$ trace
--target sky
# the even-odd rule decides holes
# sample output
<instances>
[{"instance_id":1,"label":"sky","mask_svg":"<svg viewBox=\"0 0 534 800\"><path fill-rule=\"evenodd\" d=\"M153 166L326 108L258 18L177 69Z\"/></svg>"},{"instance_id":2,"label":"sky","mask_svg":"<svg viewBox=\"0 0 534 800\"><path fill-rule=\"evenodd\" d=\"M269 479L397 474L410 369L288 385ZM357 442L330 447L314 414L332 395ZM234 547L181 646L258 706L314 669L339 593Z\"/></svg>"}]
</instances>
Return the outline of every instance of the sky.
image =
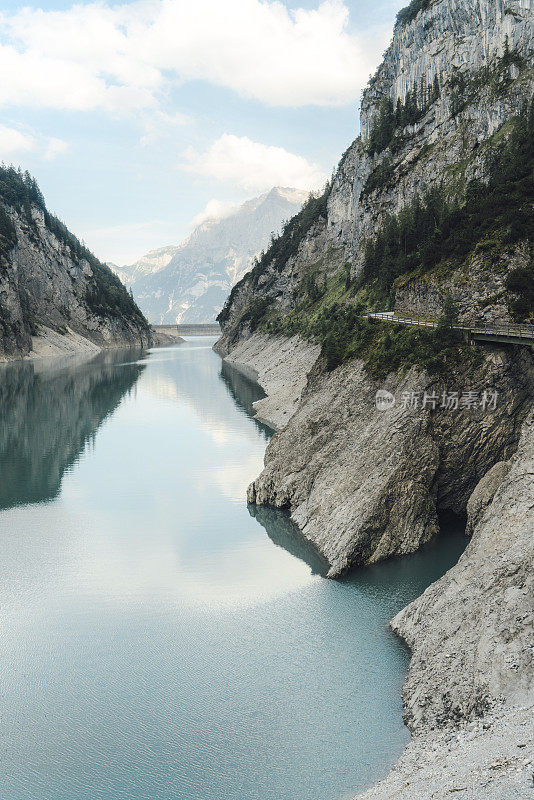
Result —
<instances>
[{"instance_id":1,"label":"sky","mask_svg":"<svg viewBox=\"0 0 534 800\"><path fill-rule=\"evenodd\" d=\"M280 185L318 192L331 174L344 150L359 133L359 102L362 90L390 41L396 12L407 3L402 0L215 0L137 0L133 2L69 2L65 0L2 0L0 15L0 161L22 166L36 176L49 208L104 261L128 265L151 249L180 242L198 220Z\"/></svg>"}]
</instances>

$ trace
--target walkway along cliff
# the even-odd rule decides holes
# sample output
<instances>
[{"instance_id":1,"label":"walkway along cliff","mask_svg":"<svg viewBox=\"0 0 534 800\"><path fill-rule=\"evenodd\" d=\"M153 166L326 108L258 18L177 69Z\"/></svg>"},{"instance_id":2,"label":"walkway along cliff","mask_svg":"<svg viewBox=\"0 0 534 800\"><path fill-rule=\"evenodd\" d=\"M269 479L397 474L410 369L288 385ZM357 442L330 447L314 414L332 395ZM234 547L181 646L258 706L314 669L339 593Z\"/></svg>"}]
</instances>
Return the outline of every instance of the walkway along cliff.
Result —
<instances>
[{"instance_id":1,"label":"walkway along cliff","mask_svg":"<svg viewBox=\"0 0 534 800\"><path fill-rule=\"evenodd\" d=\"M534 137L534 11L529 0L415 0L399 14L392 42L362 98L361 134L347 150L322 197L312 197L231 293L219 319L224 331L215 348L230 362L259 380L268 396L257 404L258 415L278 429L267 450L264 470L248 489L249 502L287 508L302 532L328 560L332 578L355 566L413 552L439 532L440 511L469 515L468 530L472 538L458 565L392 622L395 629L409 643L413 656L404 694L407 725L419 734L397 771L372 797L439 797L449 777L453 791L463 763L469 775L469 797L520 797L532 787L519 751L508 752L501 768L490 768L490 748L512 747L524 706L532 703L531 620L534 513L533 432L534 364L530 343L466 342L457 327L530 326L534 323L533 197ZM450 757L434 790L430 772L417 789L416 771L433 762L425 735L443 729ZM486 759L476 730L461 759L454 756L450 730L491 716L481 735L489 748ZM405 319L432 319L436 327L410 326L368 317L367 313L389 311ZM479 772L473 748L481 746ZM376 402L379 389L388 402Z\"/></svg>"}]
</instances>

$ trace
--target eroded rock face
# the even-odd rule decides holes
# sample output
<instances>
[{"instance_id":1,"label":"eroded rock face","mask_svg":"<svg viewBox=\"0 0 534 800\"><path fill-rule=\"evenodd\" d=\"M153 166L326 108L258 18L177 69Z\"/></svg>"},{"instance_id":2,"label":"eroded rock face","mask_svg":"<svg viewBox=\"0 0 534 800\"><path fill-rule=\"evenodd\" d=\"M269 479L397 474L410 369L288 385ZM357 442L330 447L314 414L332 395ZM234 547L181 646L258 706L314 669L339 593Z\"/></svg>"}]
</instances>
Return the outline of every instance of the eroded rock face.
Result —
<instances>
[{"instance_id":1,"label":"eroded rock face","mask_svg":"<svg viewBox=\"0 0 534 800\"><path fill-rule=\"evenodd\" d=\"M320 347L303 341L296 336L289 339L285 337L272 337L262 334L257 334L242 341L224 360L248 378L257 382L268 391L266 397L253 403L257 418L276 430L282 429L296 411L306 384L308 375L320 354Z\"/></svg>"},{"instance_id":2,"label":"eroded rock face","mask_svg":"<svg viewBox=\"0 0 534 800\"><path fill-rule=\"evenodd\" d=\"M521 426L534 398L534 367L530 353L501 350L488 353L482 364L458 370L448 388L413 370L405 376L391 375L383 385L370 380L359 362L354 361L328 374L319 359L311 372L297 410L280 433L273 437L266 451L264 472L248 487L248 502L287 508L304 535L313 542L330 563L330 576L337 575L354 565L372 563L388 557L414 552L438 531L437 511L444 508L463 514L476 484L498 462L510 458L517 445ZM440 409L443 392L453 391L474 393L479 399L479 408ZM379 387L395 396L395 405L386 411L377 410L375 400ZM482 396L489 388L498 394L495 408L480 408ZM438 400L422 408L425 394ZM417 397L418 407L404 407L411 397ZM262 362L262 349L257 349L257 364ZM273 378L263 383L268 392Z\"/></svg>"},{"instance_id":3,"label":"eroded rock face","mask_svg":"<svg viewBox=\"0 0 534 800\"><path fill-rule=\"evenodd\" d=\"M289 508L293 519L307 538L314 542L330 564L330 575L339 574L352 563L370 563L393 554L413 552L437 531L435 504L430 491L438 460L438 451L427 432L427 413L405 413L398 407L386 412L378 412L375 406L376 386L367 380L360 365L352 364L329 375L320 370L311 378L298 410L281 433L273 437L266 452L264 471L248 490L248 502ZM419 376L411 374L397 388L408 392L422 390L423 382Z\"/></svg>"},{"instance_id":4,"label":"eroded rock face","mask_svg":"<svg viewBox=\"0 0 534 800\"><path fill-rule=\"evenodd\" d=\"M491 502L487 505L474 529L471 541L455 567L394 618L392 627L408 644L412 652L409 674L403 690L406 722L412 730L473 718L482 714L497 701L523 702L532 696L534 677L532 660L534 577L534 421L531 415L524 425L518 449ZM488 489L489 475L476 491L479 496ZM504 467L494 468L502 474ZM497 477L494 470L491 481Z\"/></svg>"},{"instance_id":5,"label":"eroded rock face","mask_svg":"<svg viewBox=\"0 0 534 800\"><path fill-rule=\"evenodd\" d=\"M501 461L496 463L479 482L469 499L467 506L467 514L466 535L470 536L472 535L486 508L492 501L497 491L508 474L512 465L512 459L508 461Z\"/></svg>"},{"instance_id":6,"label":"eroded rock face","mask_svg":"<svg viewBox=\"0 0 534 800\"><path fill-rule=\"evenodd\" d=\"M510 271L518 268L523 269L529 265L531 257L529 244L524 242L509 252L505 250L498 253L476 254L470 258L465 267L454 271L445 278L430 274L420 277L409 277L397 283L395 298L395 313L424 317L438 318L448 294L452 297L458 309L459 321L464 324L508 324L513 323L509 312L505 282Z\"/></svg>"},{"instance_id":7,"label":"eroded rock face","mask_svg":"<svg viewBox=\"0 0 534 800\"><path fill-rule=\"evenodd\" d=\"M50 329L68 337L69 331L101 347L137 345L144 346L151 342L150 329L142 317L126 316L117 310L97 311L88 301L88 297L95 284L93 270L87 261L75 262L69 249L47 228L42 210L35 208L31 210L31 221L11 207L5 206L16 228L17 242L2 263L0 278L0 359L18 358L27 354L32 350L32 335L39 333L39 327Z\"/></svg>"}]
</instances>

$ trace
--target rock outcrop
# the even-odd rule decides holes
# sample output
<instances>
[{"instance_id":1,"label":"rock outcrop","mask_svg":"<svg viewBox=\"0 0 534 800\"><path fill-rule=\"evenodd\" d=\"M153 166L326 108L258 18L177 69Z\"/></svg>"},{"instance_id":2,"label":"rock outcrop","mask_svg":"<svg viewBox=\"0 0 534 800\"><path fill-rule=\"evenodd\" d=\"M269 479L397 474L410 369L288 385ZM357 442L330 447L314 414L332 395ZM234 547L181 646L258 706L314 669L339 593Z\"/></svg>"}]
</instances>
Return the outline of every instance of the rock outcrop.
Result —
<instances>
[{"instance_id":1,"label":"rock outcrop","mask_svg":"<svg viewBox=\"0 0 534 800\"><path fill-rule=\"evenodd\" d=\"M510 458L516 448L522 424L534 399L534 361L528 352L503 349L489 352L482 364L457 370L447 387L417 371L392 375L382 384L370 379L360 362L354 361L328 373L317 348L298 340L256 334L233 349L227 360L260 382L268 397L254 404L258 416L280 431L268 444L263 472L249 487L248 500L252 503L290 509L293 521L329 562L332 577L357 564L373 563L390 556L412 553L439 531L438 512L445 509L461 514L491 500L481 490L504 470L494 465ZM376 409L377 390L387 390L396 402L385 410ZM485 482L474 496L472 491L488 472Z\"/></svg>"},{"instance_id":2,"label":"rock outcrop","mask_svg":"<svg viewBox=\"0 0 534 800\"><path fill-rule=\"evenodd\" d=\"M265 398L255 402L254 406L256 418L276 430L282 429L293 415L297 408L307 381L308 375L320 354L320 347L305 342L296 337L289 339L257 334L249 339L242 342L230 353L225 355L224 351L219 350L225 361L248 378L258 383L266 392Z\"/></svg>"},{"instance_id":3,"label":"rock outcrop","mask_svg":"<svg viewBox=\"0 0 534 800\"><path fill-rule=\"evenodd\" d=\"M508 464L497 464L475 489L471 510L477 518L470 543L456 565L392 620L392 628L407 641L413 655L403 693L406 723L417 734L387 779L361 796L360 800L419 800L455 796L478 800L524 800L531 796L534 743L534 674L532 644L534 636L533 602L534 592L534 420L531 415L525 422L517 451Z\"/></svg>"},{"instance_id":4,"label":"rock outcrop","mask_svg":"<svg viewBox=\"0 0 534 800\"><path fill-rule=\"evenodd\" d=\"M474 528L470 543L456 566L393 619L392 628L408 642L412 654L409 675L404 687L405 717L411 730L440 726L445 722L467 720L481 715L497 701L516 703L526 700L534 687L534 672L532 664L534 576L534 420L531 415L525 422L517 452L512 458L506 475L502 466L494 469L491 478L493 499L486 507ZM489 487L485 476L483 492Z\"/></svg>"},{"instance_id":5,"label":"rock outcrop","mask_svg":"<svg viewBox=\"0 0 534 800\"><path fill-rule=\"evenodd\" d=\"M2 168L0 179L0 360L20 358L33 352L40 355L96 350L107 347L136 345L145 346L151 342L151 333L147 322L116 276L102 264L55 218L49 214L35 182L28 176L23 176L11 168Z\"/></svg>"}]
</instances>

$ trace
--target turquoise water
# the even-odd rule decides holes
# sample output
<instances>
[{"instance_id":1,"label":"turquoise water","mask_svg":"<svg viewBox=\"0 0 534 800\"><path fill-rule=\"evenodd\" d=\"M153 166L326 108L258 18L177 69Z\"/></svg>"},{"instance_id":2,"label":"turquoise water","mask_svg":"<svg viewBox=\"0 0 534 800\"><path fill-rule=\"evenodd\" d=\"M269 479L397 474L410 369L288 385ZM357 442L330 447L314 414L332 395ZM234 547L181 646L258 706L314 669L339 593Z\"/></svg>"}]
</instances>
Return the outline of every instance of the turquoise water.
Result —
<instances>
[{"instance_id":1,"label":"turquoise water","mask_svg":"<svg viewBox=\"0 0 534 800\"><path fill-rule=\"evenodd\" d=\"M177 347L144 353L111 353L82 362L13 365L0 370L0 633L0 799L14 800L343 800L384 775L409 738L402 723L400 692L408 661L407 651L386 627L390 617L458 559L464 537L452 531L419 555L366 569L341 582L324 580L322 561L303 543L281 511L246 508L245 487L259 471L270 432L250 417L251 402L260 396L259 389L222 365L209 340L198 338Z\"/></svg>"}]
</instances>

